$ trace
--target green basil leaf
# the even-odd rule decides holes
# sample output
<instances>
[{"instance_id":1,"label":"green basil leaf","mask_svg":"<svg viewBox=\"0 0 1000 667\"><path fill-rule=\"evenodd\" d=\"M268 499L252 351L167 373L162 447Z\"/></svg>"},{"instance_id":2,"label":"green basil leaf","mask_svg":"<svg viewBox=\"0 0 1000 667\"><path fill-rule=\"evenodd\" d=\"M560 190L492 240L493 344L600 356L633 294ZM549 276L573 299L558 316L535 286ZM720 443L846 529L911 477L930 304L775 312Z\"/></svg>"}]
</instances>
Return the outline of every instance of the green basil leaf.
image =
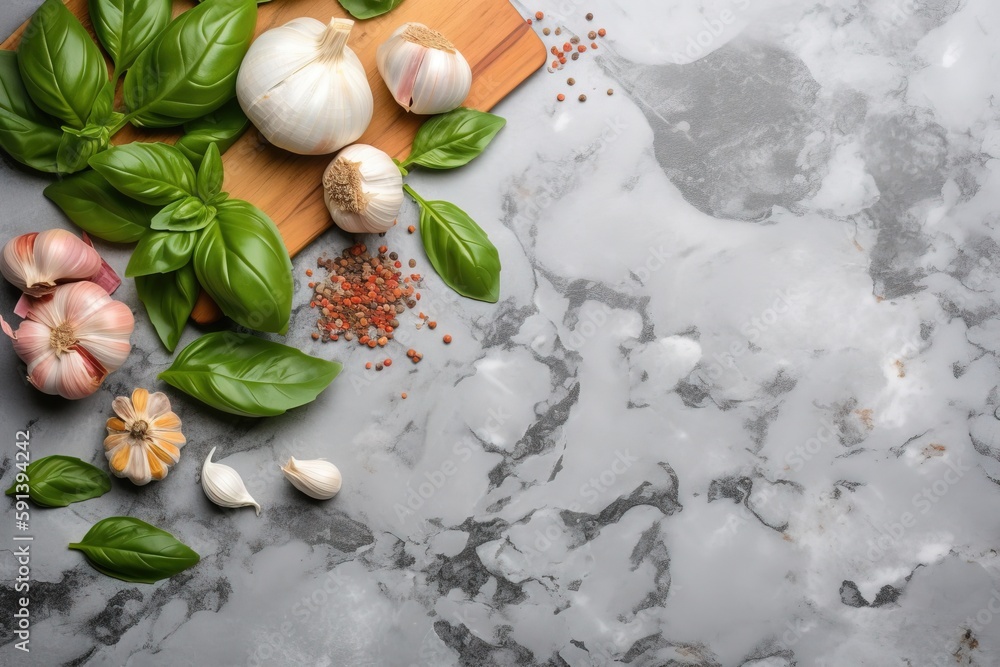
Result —
<instances>
[{"instance_id":1,"label":"green basil leaf","mask_svg":"<svg viewBox=\"0 0 1000 667\"><path fill-rule=\"evenodd\" d=\"M55 120L45 114L34 104L23 85L17 63L17 56L14 52L0 50L0 147L17 161L38 170L53 173L57 171L57 153L63 133L55 125Z\"/></svg>"},{"instance_id":2,"label":"green basil leaf","mask_svg":"<svg viewBox=\"0 0 1000 667\"><path fill-rule=\"evenodd\" d=\"M64 507L70 504L101 496L112 488L111 480L105 472L75 457L52 455L35 460L28 465L24 472L28 478L27 487L28 494L31 500L42 507ZM21 493L24 486L16 482L5 492L8 496Z\"/></svg>"},{"instance_id":3,"label":"green basil leaf","mask_svg":"<svg viewBox=\"0 0 1000 667\"><path fill-rule=\"evenodd\" d=\"M139 276L135 278L137 292L158 335L168 351L173 352L200 293L200 288L193 267L189 264L176 271L170 273Z\"/></svg>"},{"instance_id":4,"label":"green basil leaf","mask_svg":"<svg viewBox=\"0 0 1000 667\"><path fill-rule=\"evenodd\" d=\"M150 231L141 238L135 248L126 269L126 277L131 277L176 271L189 262L198 240L198 232L180 232Z\"/></svg>"},{"instance_id":5,"label":"green basil leaf","mask_svg":"<svg viewBox=\"0 0 1000 667\"><path fill-rule=\"evenodd\" d=\"M165 230L181 232L188 231L197 231L204 228L215 218L216 210L215 206L208 206L200 199L196 197L190 197L174 202L163 209L152 219L151 229L160 231Z\"/></svg>"},{"instance_id":6,"label":"green basil leaf","mask_svg":"<svg viewBox=\"0 0 1000 667\"><path fill-rule=\"evenodd\" d=\"M68 10L61 0L46 0L32 18L18 47L17 58L23 83L30 96L41 109L75 128L84 128L95 101L109 79L106 64L100 51L78 19Z\"/></svg>"},{"instance_id":7,"label":"green basil leaf","mask_svg":"<svg viewBox=\"0 0 1000 667\"><path fill-rule=\"evenodd\" d=\"M133 143L112 148L93 157L89 164L114 187L124 194L144 203L162 206L196 194L196 175L190 163L178 149L166 144Z\"/></svg>"},{"instance_id":8,"label":"green basil leaf","mask_svg":"<svg viewBox=\"0 0 1000 667\"><path fill-rule=\"evenodd\" d=\"M62 174L71 174L83 170L88 166L89 159L101 151L107 148L111 136L106 128L88 125L83 131L67 127L63 128L64 132L57 153L57 162L58 172Z\"/></svg>"},{"instance_id":9,"label":"green basil leaf","mask_svg":"<svg viewBox=\"0 0 1000 667\"><path fill-rule=\"evenodd\" d=\"M274 416L296 407L312 402L329 385L342 369L341 364L309 356L294 348L244 334L229 332L216 332L201 337L190 344L179 354L169 369L159 375L160 379L217 409L236 415L252 417Z\"/></svg>"},{"instance_id":10,"label":"green basil leaf","mask_svg":"<svg viewBox=\"0 0 1000 667\"><path fill-rule=\"evenodd\" d=\"M482 228L461 209L449 202L418 200L421 208L420 223L421 237L425 251L432 265L445 283L461 295L486 302L495 303L499 300L501 264L498 251Z\"/></svg>"},{"instance_id":11,"label":"green basil leaf","mask_svg":"<svg viewBox=\"0 0 1000 667\"><path fill-rule=\"evenodd\" d=\"M400 166L405 167L416 164L433 169L451 169L465 165L481 154L495 136L506 125L506 120L499 116L466 108L461 108L432 118L424 123L418 131L413 143L410 154Z\"/></svg>"},{"instance_id":12,"label":"green basil leaf","mask_svg":"<svg viewBox=\"0 0 1000 667\"><path fill-rule=\"evenodd\" d=\"M201 162L210 145L216 144L221 154L225 153L242 135L251 124L234 98L214 112L184 125L185 134L174 144L192 163L196 168L200 168Z\"/></svg>"},{"instance_id":13,"label":"green basil leaf","mask_svg":"<svg viewBox=\"0 0 1000 667\"><path fill-rule=\"evenodd\" d=\"M98 38L110 56L115 65L116 76L130 68L140 53L164 30L171 20L171 0L89 0L89 14Z\"/></svg>"},{"instance_id":14,"label":"green basil leaf","mask_svg":"<svg viewBox=\"0 0 1000 667\"><path fill-rule=\"evenodd\" d=\"M375 17L386 13L397 7L404 0L339 0L341 6L357 19L366 19Z\"/></svg>"},{"instance_id":15,"label":"green basil leaf","mask_svg":"<svg viewBox=\"0 0 1000 667\"><path fill-rule=\"evenodd\" d=\"M151 219L156 213L155 207L142 204L123 195L111 186L104 177L94 171L87 171L50 184L44 191L44 195L53 202L78 226L91 235L111 242L128 243L137 241L148 231Z\"/></svg>"},{"instance_id":16,"label":"green basil leaf","mask_svg":"<svg viewBox=\"0 0 1000 667\"><path fill-rule=\"evenodd\" d=\"M110 81L104 87L96 99L92 108L87 127L96 126L107 128L115 127L124 119L124 115L114 111L115 82Z\"/></svg>"},{"instance_id":17,"label":"green basil leaf","mask_svg":"<svg viewBox=\"0 0 1000 667\"><path fill-rule=\"evenodd\" d=\"M219 306L223 313L241 325L261 331L285 333L289 322L293 290L292 269L287 250L276 226L264 213L249 203L238 200L228 200L217 205L216 220L202 231L193 259L199 282Z\"/></svg>"},{"instance_id":18,"label":"green basil leaf","mask_svg":"<svg viewBox=\"0 0 1000 667\"><path fill-rule=\"evenodd\" d=\"M224 175L220 151L217 145L211 144L208 148L198 171L197 184L198 193L202 200L206 202L213 201L221 192Z\"/></svg>"},{"instance_id":19,"label":"green basil leaf","mask_svg":"<svg viewBox=\"0 0 1000 667\"><path fill-rule=\"evenodd\" d=\"M98 522L90 529L81 542L69 544L69 548L83 552L92 566L103 574L129 582L140 583L152 583L172 576L198 563L200 559L198 554L175 538L169 533L137 519L129 517L111 517Z\"/></svg>"},{"instance_id":20,"label":"green basil leaf","mask_svg":"<svg viewBox=\"0 0 1000 667\"><path fill-rule=\"evenodd\" d=\"M235 96L235 84L239 68L253 38L257 15L256 3L251 0L209 0L180 15L141 53L126 76L123 89L124 97L133 124L145 127L168 127L182 124L216 110Z\"/></svg>"}]
</instances>

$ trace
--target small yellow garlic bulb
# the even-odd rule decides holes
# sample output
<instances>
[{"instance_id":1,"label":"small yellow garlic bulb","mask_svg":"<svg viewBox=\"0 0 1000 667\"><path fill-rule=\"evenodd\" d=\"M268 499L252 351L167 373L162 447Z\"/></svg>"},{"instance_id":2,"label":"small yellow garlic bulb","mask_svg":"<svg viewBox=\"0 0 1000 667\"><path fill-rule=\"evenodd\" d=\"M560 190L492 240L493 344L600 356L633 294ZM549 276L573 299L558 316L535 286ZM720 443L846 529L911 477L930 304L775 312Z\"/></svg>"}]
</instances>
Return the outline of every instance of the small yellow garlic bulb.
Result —
<instances>
[{"instance_id":1,"label":"small yellow garlic bulb","mask_svg":"<svg viewBox=\"0 0 1000 667\"><path fill-rule=\"evenodd\" d=\"M462 105L469 93L472 81L472 71L467 61L451 42L440 33L420 23L406 23L395 31L386 42L378 47L376 57L379 72L396 101L408 111L418 114L436 114L450 111Z\"/></svg>"},{"instance_id":2,"label":"small yellow garlic bulb","mask_svg":"<svg viewBox=\"0 0 1000 667\"><path fill-rule=\"evenodd\" d=\"M323 178L324 199L334 221L341 229L351 233L381 233L392 227L403 202L404 196L401 171L387 154L371 145L355 144L342 150L327 168Z\"/></svg>"}]
</instances>

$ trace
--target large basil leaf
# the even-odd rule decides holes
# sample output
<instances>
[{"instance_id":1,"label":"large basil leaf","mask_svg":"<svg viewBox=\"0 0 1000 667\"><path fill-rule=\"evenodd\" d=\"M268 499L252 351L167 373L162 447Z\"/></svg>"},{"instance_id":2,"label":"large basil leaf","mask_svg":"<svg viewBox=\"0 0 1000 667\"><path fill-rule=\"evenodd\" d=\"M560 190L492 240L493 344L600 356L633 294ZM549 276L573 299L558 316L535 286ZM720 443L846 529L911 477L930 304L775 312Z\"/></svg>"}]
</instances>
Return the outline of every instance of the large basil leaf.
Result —
<instances>
[{"instance_id":1,"label":"large basil leaf","mask_svg":"<svg viewBox=\"0 0 1000 667\"><path fill-rule=\"evenodd\" d=\"M139 276L135 278L137 292L158 335L168 351L173 352L200 293L200 289L193 267L189 264L176 271L170 273Z\"/></svg>"},{"instance_id":2,"label":"large basil leaf","mask_svg":"<svg viewBox=\"0 0 1000 667\"><path fill-rule=\"evenodd\" d=\"M197 231L207 226L214 218L216 214L216 207L207 205L197 197L188 197L170 204L161 210L152 220L150 227L155 230L184 231Z\"/></svg>"},{"instance_id":3,"label":"large basil leaf","mask_svg":"<svg viewBox=\"0 0 1000 667\"><path fill-rule=\"evenodd\" d=\"M252 40L257 18L256 3L252 0L208 0L177 17L140 55L126 76L123 89L125 102L133 125L148 127L170 127L200 117L217 109L235 96L235 84L239 68Z\"/></svg>"},{"instance_id":4,"label":"large basil leaf","mask_svg":"<svg viewBox=\"0 0 1000 667\"><path fill-rule=\"evenodd\" d=\"M130 68L140 53L164 30L171 20L171 0L89 0L89 13L97 36L115 64L115 79L123 72Z\"/></svg>"},{"instance_id":5,"label":"large basil leaf","mask_svg":"<svg viewBox=\"0 0 1000 667\"><path fill-rule=\"evenodd\" d=\"M162 206L196 194L196 175L192 166L182 153L174 147L166 144L133 143L112 148L93 157L89 164L114 187L124 194L144 203Z\"/></svg>"},{"instance_id":6,"label":"large basil leaf","mask_svg":"<svg viewBox=\"0 0 1000 667\"><path fill-rule=\"evenodd\" d=\"M17 54L22 81L31 98L44 111L58 118L71 127L81 129L85 126L95 101L109 79L106 65L99 49L79 21L60 0L46 0L33 17L19 44Z\"/></svg>"},{"instance_id":7,"label":"large basil leaf","mask_svg":"<svg viewBox=\"0 0 1000 667\"><path fill-rule=\"evenodd\" d=\"M131 277L176 271L188 263L197 244L198 232L184 232L150 231L141 238L133 252L125 272L126 277Z\"/></svg>"},{"instance_id":8,"label":"large basil leaf","mask_svg":"<svg viewBox=\"0 0 1000 667\"><path fill-rule=\"evenodd\" d=\"M311 357L294 348L247 335L230 332L216 332L201 337L190 344L179 354L169 369L158 375L162 380L215 408L233 414L251 417L273 416L313 401L338 375L342 367L339 363Z\"/></svg>"},{"instance_id":9,"label":"large basil leaf","mask_svg":"<svg viewBox=\"0 0 1000 667\"><path fill-rule=\"evenodd\" d=\"M214 112L184 125L185 134L174 144L192 163L198 169L204 156L211 144L216 144L221 154L225 153L242 135L251 124L234 98Z\"/></svg>"},{"instance_id":10,"label":"large basil leaf","mask_svg":"<svg viewBox=\"0 0 1000 667\"><path fill-rule=\"evenodd\" d=\"M53 455L38 459L29 464L24 472L28 479L26 484L15 483L5 492L8 496L18 494L26 490L31 500L42 507L64 507L70 504L101 496L112 488L111 480L105 472L75 457Z\"/></svg>"},{"instance_id":11,"label":"large basil leaf","mask_svg":"<svg viewBox=\"0 0 1000 667\"><path fill-rule=\"evenodd\" d=\"M387 13L402 3L403 0L339 0L341 6L357 19L366 19L378 16Z\"/></svg>"},{"instance_id":12,"label":"large basil leaf","mask_svg":"<svg viewBox=\"0 0 1000 667\"><path fill-rule=\"evenodd\" d=\"M16 52L0 50L0 147L18 161L38 170L52 173L57 171L57 154L63 133L54 124L54 119L46 115L34 104L23 85L18 67Z\"/></svg>"},{"instance_id":13,"label":"large basil leaf","mask_svg":"<svg viewBox=\"0 0 1000 667\"><path fill-rule=\"evenodd\" d=\"M133 200L121 194L109 184L105 178L95 171L88 171L51 183L44 191L44 195L52 201L78 226L91 235L112 242L127 243L137 241L148 231L151 220L156 213L156 208Z\"/></svg>"},{"instance_id":14,"label":"large basil leaf","mask_svg":"<svg viewBox=\"0 0 1000 667\"><path fill-rule=\"evenodd\" d=\"M452 169L466 164L481 154L495 136L506 124L505 118L467 108L460 108L432 118L423 124L415 137L410 154L402 164L403 167L415 164L434 169Z\"/></svg>"},{"instance_id":15,"label":"large basil leaf","mask_svg":"<svg viewBox=\"0 0 1000 667\"><path fill-rule=\"evenodd\" d=\"M137 519L129 517L111 517L98 522L90 529L81 542L69 544L69 548L82 551L94 568L106 575L129 582L142 583L152 583L172 576L198 563L200 559L198 554L175 538L169 533Z\"/></svg>"},{"instance_id":16,"label":"large basil leaf","mask_svg":"<svg viewBox=\"0 0 1000 667\"><path fill-rule=\"evenodd\" d=\"M421 207L420 224L421 237L425 251L432 265L445 283L461 295L478 300L494 303L499 300L501 264L498 251L482 228L457 206L446 201L423 201L406 185L407 191L414 195Z\"/></svg>"},{"instance_id":17,"label":"large basil leaf","mask_svg":"<svg viewBox=\"0 0 1000 667\"><path fill-rule=\"evenodd\" d=\"M292 269L287 250L276 226L264 213L249 203L238 200L229 200L218 204L216 219L202 231L193 259L199 282L227 316L243 326L261 331L285 333L289 322L293 290Z\"/></svg>"}]
</instances>

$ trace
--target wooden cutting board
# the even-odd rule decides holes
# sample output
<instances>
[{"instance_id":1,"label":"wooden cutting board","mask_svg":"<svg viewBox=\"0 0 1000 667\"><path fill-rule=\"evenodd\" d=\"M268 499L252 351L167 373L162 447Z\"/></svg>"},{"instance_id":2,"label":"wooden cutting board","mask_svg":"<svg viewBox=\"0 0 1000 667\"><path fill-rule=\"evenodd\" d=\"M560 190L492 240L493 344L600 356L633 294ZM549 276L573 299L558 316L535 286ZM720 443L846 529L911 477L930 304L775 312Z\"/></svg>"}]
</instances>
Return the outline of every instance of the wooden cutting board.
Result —
<instances>
[{"instance_id":1,"label":"wooden cutting board","mask_svg":"<svg viewBox=\"0 0 1000 667\"><path fill-rule=\"evenodd\" d=\"M393 99L377 71L374 51L400 24L414 20L442 32L465 56L473 70L473 85L465 106L488 111L547 61L547 53L542 42L508 0L406 0L389 14L356 23L348 44L366 66L374 98L374 120L359 142L374 145L397 159L405 157L418 127L427 118L406 113ZM253 127L224 156L226 174L225 188L232 196L252 202L266 212L276 222L293 257L332 225L322 194L321 177L332 156L310 157L295 155L270 146ZM350 18L336 0L278 0L260 5L256 34L306 15L327 22L334 16ZM175 140L178 134L133 129L130 125L115 137L114 143ZM92 31L86 8L88 0L65 0L66 5ZM20 27L0 48L15 49L25 26ZM195 5L191 0L174 0L176 14Z\"/></svg>"}]
</instances>

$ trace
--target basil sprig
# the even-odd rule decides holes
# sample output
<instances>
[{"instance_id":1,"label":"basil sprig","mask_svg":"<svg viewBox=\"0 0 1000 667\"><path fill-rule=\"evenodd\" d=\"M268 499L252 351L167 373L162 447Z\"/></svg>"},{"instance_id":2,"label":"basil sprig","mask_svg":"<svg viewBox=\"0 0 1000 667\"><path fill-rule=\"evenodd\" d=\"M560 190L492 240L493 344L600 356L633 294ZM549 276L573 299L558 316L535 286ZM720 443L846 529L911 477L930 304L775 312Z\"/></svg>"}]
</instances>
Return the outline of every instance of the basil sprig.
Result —
<instances>
[{"instance_id":1,"label":"basil sprig","mask_svg":"<svg viewBox=\"0 0 1000 667\"><path fill-rule=\"evenodd\" d=\"M210 144L216 144L221 153L225 153L242 135L250 127L250 122L243 112L237 100L233 99L214 112L184 125L185 134L174 144L181 152L198 168Z\"/></svg>"},{"instance_id":2,"label":"basil sprig","mask_svg":"<svg viewBox=\"0 0 1000 667\"><path fill-rule=\"evenodd\" d=\"M232 320L250 329L285 334L289 322L293 293L292 269L287 250L276 226L266 214L246 201L230 199L222 189L225 174L218 146L210 143L197 171L182 151L167 144L134 144L114 147L90 158L95 171L79 175L48 187L45 194L85 229L111 241L138 241L124 274L137 279L137 291L163 344L172 352L197 298L200 285Z\"/></svg>"},{"instance_id":3,"label":"basil sprig","mask_svg":"<svg viewBox=\"0 0 1000 667\"><path fill-rule=\"evenodd\" d=\"M16 481L6 492L7 496L27 493L31 500L42 507L64 507L70 504L101 496L112 488L111 480L105 472L75 457L59 455L52 455L35 460L28 465L23 473L19 473Z\"/></svg>"},{"instance_id":4,"label":"basil sprig","mask_svg":"<svg viewBox=\"0 0 1000 667\"><path fill-rule=\"evenodd\" d=\"M0 147L20 163L47 173L72 174L87 168L90 159L109 148L111 138L127 123L149 127L184 125L191 136L178 148L197 165L209 143L217 143L224 152L246 128L246 120L227 106L233 102L238 69L253 37L257 14L254 0L207 0L170 21L171 0L89 0L89 10L96 35L116 66L110 80L102 54L79 20L58 0L46 0L31 19L16 53L0 52ZM127 71L122 88L127 114L113 109L118 78ZM218 111L221 117L201 119Z\"/></svg>"},{"instance_id":5,"label":"basil sprig","mask_svg":"<svg viewBox=\"0 0 1000 667\"><path fill-rule=\"evenodd\" d=\"M404 0L339 0L340 5L351 14L354 18L361 19L366 19L375 17L387 13L401 4Z\"/></svg>"},{"instance_id":6,"label":"basil sprig","mask_svg":"<svg viewBox=\"0 0 1000 667\"><path fill-rule=\"evenodd\" d=\"M484 230L462 209L450 202L425 200L407 184L403 189L419 204L421 238L427 257L445 284L463 296L491 303L499 301L501 264L498 251ZM452 169L466 165L481 154L507 122L501 117L467 108L460 108L451 112L434 117L424 123L414 139L409 156L398 165L404 177L408 175L407 166L418 165L437 170Z\"/></svg>"},{"instance_id":7,"label":"basil sprig","mask_svg":"<svg viewBox=\"0 0 1000 667\"><path fill-rule=\"evenodd\" d=\"M199 555L169 533L140 520L129 517L110 517L96 523L79 543L70 543L67 548L83 552L92 566L103 574L128 582L141 583L152 583L172 576L198 563L200 559Z\"/></svg>"},{"instance_id":8,"label":"basil sprig","mask_svg":"<svg viewBox=\"0 0 1000 667\"><path fill-rule=\"evenodd\" d=\"M201 337L190 344L180 353L168 370L159 375L160 379L219 410L236 415L251 417L274 416L313 401L332 382L342 369L341 364L312 357L296 349L248 335L230 332L216 332Z\"/></svg>"}]
</instances>

